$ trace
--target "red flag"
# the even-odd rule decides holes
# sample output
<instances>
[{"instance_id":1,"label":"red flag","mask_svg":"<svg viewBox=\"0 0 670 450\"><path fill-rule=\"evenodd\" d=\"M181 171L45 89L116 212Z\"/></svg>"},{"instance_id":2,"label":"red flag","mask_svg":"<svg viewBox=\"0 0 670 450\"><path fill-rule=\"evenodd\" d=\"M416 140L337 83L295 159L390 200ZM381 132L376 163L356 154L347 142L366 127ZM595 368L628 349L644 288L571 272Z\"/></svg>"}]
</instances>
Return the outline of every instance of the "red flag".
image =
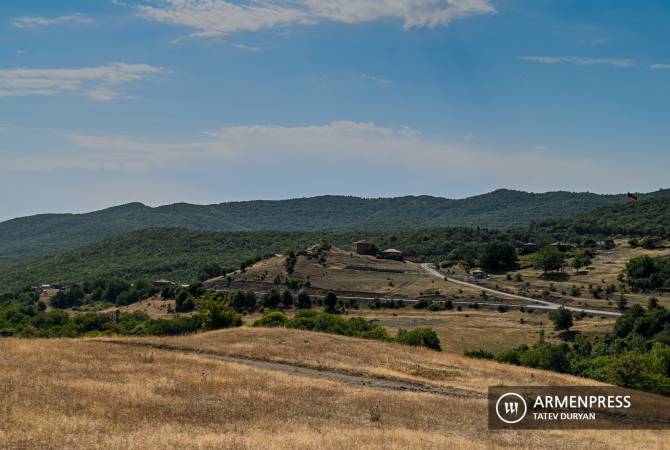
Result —
<instances>
[{"instance_id":1,"label":"red flag","mask_svg":"<svg viewBox=\"0 0 670 450\"><path fill-rule=\"evenodd\" d=\"M636 202L638 201L638 197L636 195L629 193L627 194L628 198L628 201L631 202Z\"/></svg>"}]
</instances>

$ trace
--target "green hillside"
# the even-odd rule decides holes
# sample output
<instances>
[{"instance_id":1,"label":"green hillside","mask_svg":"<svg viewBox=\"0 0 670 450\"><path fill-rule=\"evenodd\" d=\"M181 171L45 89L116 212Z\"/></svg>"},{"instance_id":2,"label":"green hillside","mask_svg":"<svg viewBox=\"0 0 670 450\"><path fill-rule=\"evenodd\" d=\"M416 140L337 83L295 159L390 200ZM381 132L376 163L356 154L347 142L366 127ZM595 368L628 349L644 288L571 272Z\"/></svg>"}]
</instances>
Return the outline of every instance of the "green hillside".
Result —
<instances>
[{"instance_id":1,"label":"green hillside","mask_svg":"<svg viewBox=\"0 0 670 450\"><path fill-rule=\"evenodd\" d=\"M611 206L580 214L571 218L539 221L530 228L534 230L541 230L548 233L557 234L567 237L578 235L611 236L651 236L666 237L670 236L670 198L659 198L620 205Z\"/></svg>"},{"instance_id":2,"label":"green hillside","mask_svg":"<svg viewBox=\"0 0 670 450\"><path fill-rule=\"evenodd\" d=\"M150 229L131 232L93 243L79 249L52 256L0 263L0 291L36 284L51 283L71 283L94 279L101 276L107 277L114 276L131 280L139 277L152 279L165 278L180 282L188 282L198 277L205 265L216 264L222 267L238 268L242 262L261 256L278 253L285 254L292 250L298 250L324 239L339 247L349 248L353 241L364 238L372 240L382 248L393 246L404 250L408 256L421 256L429 260L441 260L455 248L466 242L483 242L493 239L511 239L510 233L502 231L492 231L462 228L382 231L354 231L348 230L293 232L287 231L212 232L170 228L172 229Z\"/></svg>"},{"instance_id":3,"label":"green hillside","mask_svg":"<svg viewBox=\"0 0 670 450\"><path fill-rule=\"evenodd\" d=\"M29 256L43 256L77 248L104 238L126 232L154 227L174 227L218 231L270 230L367 229L394 229L458 226L477 226L493 228L509 228L526 226L535 221L549 217L566 217L607 205L625 203L625 195L601 195L585 193L554 192L537 194L508 190L498 190L491 193L459 200L452 200L429 196L369 199L340 196L327 196L276 201L259 201L235 202L204 206L185 204L177 204L153 208L137 203L133 203L85 214L47 214L16 219L0 223L0 258L6 260ZM645 198L670 196L670 189L641 196Z\"/></svg>"}]
</instances>

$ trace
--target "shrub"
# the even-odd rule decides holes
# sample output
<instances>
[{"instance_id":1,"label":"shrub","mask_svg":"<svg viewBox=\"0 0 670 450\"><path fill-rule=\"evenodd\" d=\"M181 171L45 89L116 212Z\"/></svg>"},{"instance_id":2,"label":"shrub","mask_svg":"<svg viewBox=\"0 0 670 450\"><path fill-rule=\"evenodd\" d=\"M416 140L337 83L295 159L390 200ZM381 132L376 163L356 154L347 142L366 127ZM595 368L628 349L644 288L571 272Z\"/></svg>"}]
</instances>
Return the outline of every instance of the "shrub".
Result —
<instances>
[{"instance_id":1,"label":"shrub","mask_svg":"<svg viewBox=\"0 0 670 450\"><path fill-rule=\"evenodd\" d=\"M494 359L494 355L490 352L483 350L474 350L472 351L465 351L464 354L465 356L473 358L482 359L492 360Z\"/></svg>"},{"instance_id":2,"label":"shrub","mask_svg":"<svg viewBox=\"0 0 670 450\"><path fill-rule=\"evenodd\" d=\"M286 315L279 311L270 311L264 313L262 318L255 321L253 324L254 327L283 327L286 323L288 319Z\"/></svg>"},{"instance_id":3,"label":"shrub","mask_svg":"<svg viewBox=\"0 0 670 450\"><path fill-rule=\"evenodd\" d=\"M429 328L416 328L408 331L400 329L396 338L396 341L404 345L417 346L422 346L439 351L441 351L440 341L435 331Z\"/></svg>"}]
</instances>

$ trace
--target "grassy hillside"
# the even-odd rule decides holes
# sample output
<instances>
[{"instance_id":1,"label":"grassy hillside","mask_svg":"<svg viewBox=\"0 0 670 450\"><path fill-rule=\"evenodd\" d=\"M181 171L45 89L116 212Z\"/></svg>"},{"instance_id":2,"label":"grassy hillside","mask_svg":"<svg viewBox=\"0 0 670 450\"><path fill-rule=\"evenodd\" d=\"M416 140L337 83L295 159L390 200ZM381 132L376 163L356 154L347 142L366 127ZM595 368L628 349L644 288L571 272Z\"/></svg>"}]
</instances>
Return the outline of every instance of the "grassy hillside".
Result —
<instances>
[{"instance_id":1,"label":"grassy hillside","mask_svg":"<svg viewBox=\"0 0 670 450\"><path fill-rule=\"evenodd\" d=\"M571 218L555 220L544 220L535 224L532 228L546 232L567 235L597 235L608 236L612 235L631 236L655 236L664 237L670 235L670 198L656 198L623 205L615 205L576 215Z\"/></svg>"},{"instance_id":2,"label":"grassy hillside","mask_svg":"<svg viewBox=\"0 0 670 450\"><path fill-rule=\"evenodd\" d=\"M177 204L153 208L137 203L133 203L86 214L47 214L16 219L0 223L0 258L7 259L30 256L43 256L77 248L103 238L130 231L155 227L174 227L212 231L281 230L416 228L454 226L479 226L493 228L507 228L525 226L534 221L548 217L566 217L603 206L625 202L625 196L584 193L554 192L538 194L507 190L498 190L491 193L460 200L453 200L429 196L369 199L339 196L327 196L277 201L257 201L235 202L204 206L185 204ZM643 195L643 197L670 197L670 190Z\"/></svg>"},{"instance_id":3,"label":"grassy hillside","mask_svg":"<svg viewBox=\"0 0 670 450\"><path fill-rule=\"evenodd\" d=\"M5 370L0 371L0 384L11 387L0 411L0 433L7 448L132 449L161 448L200 449L241 448L296 449L320 448L367 449L461 448L466 449L631 448L631 439L638 448L663 448L668 431L515 431L492 433L486 428L486 387L504 381L511 385L586 385L594 382L578 378L390 344L296 330L244 329L149 342L186 349L182 352L140 347L88 340L3 340L0 344Z\"/></svg>"}]
</instances>

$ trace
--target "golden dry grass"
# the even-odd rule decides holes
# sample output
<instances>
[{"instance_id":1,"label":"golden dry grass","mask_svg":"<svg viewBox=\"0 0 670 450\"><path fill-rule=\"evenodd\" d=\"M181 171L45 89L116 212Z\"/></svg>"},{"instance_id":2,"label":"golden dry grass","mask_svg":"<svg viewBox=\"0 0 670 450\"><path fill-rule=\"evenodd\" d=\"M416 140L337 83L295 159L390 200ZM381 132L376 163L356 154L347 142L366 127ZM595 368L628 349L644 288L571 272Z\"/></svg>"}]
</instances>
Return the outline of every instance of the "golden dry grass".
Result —
<instances>
[{"instance_id":1,"label":"golden dry grass","mask_svg":"<svg viewBox=\"0 0 670 450\"><path fill-rule=\"evenodd\" d=\"M395 333L399 327L407 329L424 326L431 327L439 336L444 351L461 354L467 350L485 350L496 353L524 344L529 345L537 341L541 330L544 330L545 338L548 342L562 342L548 317L548 312L539 310L531 314L511 309L503 314L493 309L481 308L477 310L465 308L461 311L432 312L424 310L417 310L410 307L401 309L361 310L354 312L370 320L378 320L389 332ZM572 329L587 337L602 335L611 331L615 318L587 317L576 321Z\"/></svg>"},{"instance_id":2,"label":"golden dry grass","mask_svg":"<svg viewBox=\"0 0 670 450\"><path fill-rule=\"evenodd\" d=\"M176 303L174 299L163 299L159 297L151 297L131 304L118 307L112 307L99 311L101 313L111 313L117 311L121 313L143 312L154 318L169 318L174 316L175 303Z\"/></svg>"},{"instance_id":3,"label":"golden dry grass","mask_svg":"<svg viewBox=\"0 0 670 450\"><path fill-rule=\"evenodd\" d=\"M429 394L379 390L308 378L175 352L147 349L86 340L6 340L0 341L0 444L5 449L191 449L247 448L282 449L340 449L485 448L662 448L669 434L657 431L623 432L487 432L484 398L445 397ZM449 355L345 338L330 341L331 336L287 330L249 330L243 329L192 336L183 340L184 347L210 348L267 357L286 350L296 362L311 363L320 351L336 347L322 355L338 364L361 370L377 371L415 372L417 367L453 367L455 375L439 372L437 379L454 378L454 383L481 391L491 379L503 377L510 383L542 382L575 383L574 379ZM437 373L429 372L410 376L434 383ZM313 344L313 351L303 351L306 339ZM180 344L179 339L166 339L172 345ZM465 377L483 379L466 382Z\"/></svg>"},{"instance_id":4,"label":"golden dry grass","mask_svg":"<svg viewBox=\"0 0 670 450\"><path fill-rule=\"evenodd\" d=\"M593 384L593 381L546 371L541 371L469 358L456 354L409 347L401 345L328 334L278 328L242 328L230 329L179 337L149 337L104 339L111 342L118 341L161 345L184 350L294 364L311 368L332 370L344 373L369 375L391 379L484 393L490 385L567 385Z\"/></svg>"}]
</instances>

